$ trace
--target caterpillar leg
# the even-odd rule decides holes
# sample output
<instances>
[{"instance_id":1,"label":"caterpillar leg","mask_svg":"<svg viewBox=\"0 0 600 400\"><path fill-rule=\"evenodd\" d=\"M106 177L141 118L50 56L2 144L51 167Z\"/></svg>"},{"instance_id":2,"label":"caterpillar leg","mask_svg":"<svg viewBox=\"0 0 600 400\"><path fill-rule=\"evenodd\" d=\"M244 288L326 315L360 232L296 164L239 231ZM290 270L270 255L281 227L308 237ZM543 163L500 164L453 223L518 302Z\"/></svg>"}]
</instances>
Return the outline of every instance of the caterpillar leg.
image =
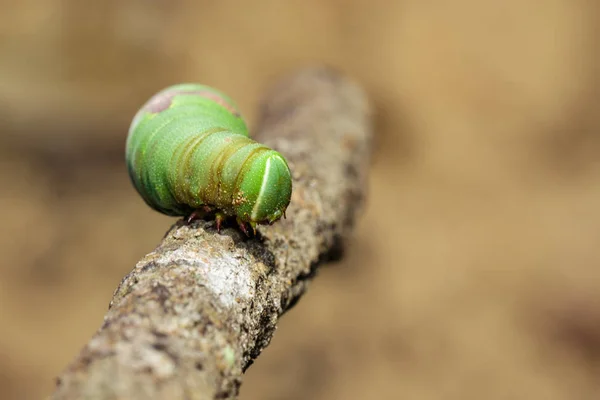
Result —
<instances>
[{"instance_id":1,"label":"caterpillar leg","mask_svg":"<svg viewBox=\"0 0 600 400\"><path fill-rule=\"evenodd\" d=\"M202 208L194 210L188 217L186 220L186 224L187 222L188 224L197 219L199 219L203 218L206 214L211 212L212 208L206 205L205 204Z\"/></svg>"},{"instance_id":2,"label":"caterpillar leg","mask_svg":"<svg viewBox=\"0 0 600 400\"><path fill-rule=\"evenodd\" d=\"M245 235L249 237L250 236L246 226L245 222L236 217L236 220L240 228Z\"/></svg>"},{"instance_id":3,"label":"caterpillar leg","mask_svg":"<svg viewBox=\"0 0 600 400\"><path fill-rule=\"evenodd\" d=\"M198 219L202 218L204 214L202 211L198 210L195 210L187 217L186 222L188 224L197 219Z\"/></svg>"},{"instance_id":4,"label":"caterpillar leg","mask_svg":"<svg viewBox=\"0 0 600 400\"><path fill-rule=\"evenodd\" d=\"M220 231L222 224L225 220L226 218L225 214L221 213L222 212L217 212L215 215L216 228L218 233L220 233Z\"/></svg>"}]
</instances>

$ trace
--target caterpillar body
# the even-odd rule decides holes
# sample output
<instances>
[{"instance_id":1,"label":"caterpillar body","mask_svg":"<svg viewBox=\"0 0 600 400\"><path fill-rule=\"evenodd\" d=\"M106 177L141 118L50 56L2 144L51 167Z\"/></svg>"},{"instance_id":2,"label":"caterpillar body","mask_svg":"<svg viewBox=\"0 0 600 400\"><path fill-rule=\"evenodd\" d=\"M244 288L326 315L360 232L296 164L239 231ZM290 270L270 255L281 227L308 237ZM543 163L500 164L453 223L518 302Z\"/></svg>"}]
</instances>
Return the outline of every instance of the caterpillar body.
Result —
<instances>
[{"instance_id":1,"label":"caterpillar body","mask_svg":"<svg viewBox=\"0 0 600 400\"><path fill-rule=\"evenodd\" d=\"M158 92L147 101L135 115L130 126L126 143L126 162L130 178L136 190L150 207L166 215L187 217L188 221L208 213L214 213L218 231L226 217L235 217L241 229L248 235L247 224L255 231L257 224L271 224L282 217L291 200L292 186L291 174L285 158L279 153L249 138L248 129L235 103L222 92L204 85L190 83L171 86Z\"/></svg>"}]
</instances>

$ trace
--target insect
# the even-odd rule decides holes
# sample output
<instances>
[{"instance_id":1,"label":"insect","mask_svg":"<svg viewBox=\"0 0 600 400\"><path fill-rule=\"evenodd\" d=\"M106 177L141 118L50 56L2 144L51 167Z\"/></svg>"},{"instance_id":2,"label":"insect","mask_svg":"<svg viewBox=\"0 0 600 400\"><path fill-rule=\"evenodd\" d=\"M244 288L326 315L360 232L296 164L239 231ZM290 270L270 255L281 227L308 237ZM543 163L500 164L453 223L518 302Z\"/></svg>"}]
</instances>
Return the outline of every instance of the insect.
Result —
<instances>
[{"instance_id":1,"label":"insect","mask_svg":"<svg viewBox=\"0 0 600 400\"><path fill-rule=\"evenodd\" d=\"M185 216L188 222L214 212L218 232L226 218L234 216L243 233L248 234L247 224L256 232L256 224L272 224L283 216L291 200L292 182L290 170L286 160L281 154L249 138L248 129L235 103L225 94L213 88L199 84L187 83L174 85L160 91L151 97L135 115L130 126L126 143L126 162L130 178L136 190L150 207L168 216Z\"/></svg>"}]
</instances>

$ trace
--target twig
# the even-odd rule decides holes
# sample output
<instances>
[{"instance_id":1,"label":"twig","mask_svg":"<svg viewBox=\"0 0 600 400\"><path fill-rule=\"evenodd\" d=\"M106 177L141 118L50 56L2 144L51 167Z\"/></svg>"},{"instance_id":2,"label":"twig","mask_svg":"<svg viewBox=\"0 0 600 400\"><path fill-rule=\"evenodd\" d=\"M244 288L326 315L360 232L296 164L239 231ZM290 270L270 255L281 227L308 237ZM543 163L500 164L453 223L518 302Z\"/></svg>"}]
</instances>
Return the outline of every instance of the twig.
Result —
<instances>
[{"instance_id":1,"label":"twig","mask_svg":"<svg viewBox=\"0 0 600 400\"><path fill-rule=\"evenodd\" d=\"M268 344L275 330L277 319L296 302L303 293L318 264L333 256L339 256L345 238L350 232L364 197L370 154L371 131L369 109L364 93L353 83L328 68L311 68L300 72L283 81L267 96L257 139L286 155L293 173L293 197L286 217L271 226L259 226L257 238L249 239L231 226L217 235L213 222L201 221L188 225L178 222L169 231L158 248L143 258L123 280L115 292L103 325L58 380L52 399L231 399L237 396L243 372Z\"/></svg>"}]
</instances>

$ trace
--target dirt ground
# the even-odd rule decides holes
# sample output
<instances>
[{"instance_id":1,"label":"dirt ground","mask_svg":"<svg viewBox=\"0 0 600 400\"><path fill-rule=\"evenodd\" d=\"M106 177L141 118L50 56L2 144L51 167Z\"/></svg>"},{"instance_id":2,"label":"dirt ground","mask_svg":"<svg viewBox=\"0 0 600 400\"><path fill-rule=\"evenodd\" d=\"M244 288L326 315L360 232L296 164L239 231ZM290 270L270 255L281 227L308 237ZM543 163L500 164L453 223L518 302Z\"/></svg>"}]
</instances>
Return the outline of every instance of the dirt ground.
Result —
<instances>
[{"instance_id":1,"label":"dirt ground","mask_svg":"<svg viewBox=\"0 0 600 400\"><path fill-rule=\"evenodd\" d=\"M149 210L131 188L124 165L124 140L132 114L155 91L174 82L199 81L219 87L236 99L252 125L261 92L277 77L307 63L323 62L340 67L364 84L377 108L377 145L372 167L368 203L344 261L323 267L306 296L283 319L272 343L246 374L239 399L520 399L575 400L600 399L600 26L600 5L593 0L503 1L383 0L197 1L148 1L6 0L0 15L0 348L0 397L4 399L39 399L51 394L55 378L99 326L116 284L144 254L152 250L174 220Z\"/></svg>"}]
</instances>

